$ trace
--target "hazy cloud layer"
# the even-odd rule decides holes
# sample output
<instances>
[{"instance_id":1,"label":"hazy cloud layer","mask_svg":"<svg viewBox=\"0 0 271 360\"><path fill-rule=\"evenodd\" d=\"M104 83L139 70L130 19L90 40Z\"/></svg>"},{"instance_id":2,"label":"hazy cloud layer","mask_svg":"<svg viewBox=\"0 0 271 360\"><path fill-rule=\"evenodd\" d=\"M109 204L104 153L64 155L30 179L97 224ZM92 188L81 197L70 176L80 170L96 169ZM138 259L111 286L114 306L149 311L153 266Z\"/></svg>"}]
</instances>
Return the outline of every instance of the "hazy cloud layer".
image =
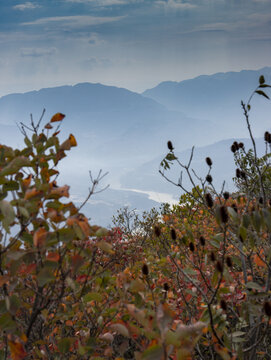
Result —
<instances>
[{"instance_id":1,"label":"hazy cloud layer","mask_svg":"<svg viewBox=\"0 0 271 360\"><path fill-rule=\"evenodd\" d=\"M259 0L234 1L222 0L213 1L207 0L43 0L28 1L10 0L0 2L0 29L1 61L0 74L1 78L0 95L11 92L84 81L98 82L125 87L138 91L151 87L164 80L181 80L199 75L223 71L259 68L270 65L271 53L271 1Z\"/></svg>"},{"instance_id":2,"label":"hazy cloud layer","mask_svg":"<svg viewBox=\"0 0 271 360\"><path fill-rule=\"evenodd\" d=\"M27 2L19 4L13 6L13 9L22 11L26 10L30 10L35 9L41 7L41 6L35 3L30 2Z\"/></svg>"}]
</instances>

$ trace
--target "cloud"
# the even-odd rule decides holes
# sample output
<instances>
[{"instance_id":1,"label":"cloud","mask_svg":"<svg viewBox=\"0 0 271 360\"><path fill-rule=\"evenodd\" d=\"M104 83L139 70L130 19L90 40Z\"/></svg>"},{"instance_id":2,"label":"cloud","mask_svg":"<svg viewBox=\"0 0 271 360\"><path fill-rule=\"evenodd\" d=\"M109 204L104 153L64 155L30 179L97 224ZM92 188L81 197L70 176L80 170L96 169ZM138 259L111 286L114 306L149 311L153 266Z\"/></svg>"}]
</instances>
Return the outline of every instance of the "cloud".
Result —
<instances>
[{"instance_id":1,"label":"cloud","mask_svg":"<svg viewBox=\"0 0 271 360\"><path fill-rule=\"evenodd\" d=\"M87 70L93 70L93 69L98 67L101 68L108 68L112 66L113 64L111 60L107 58L100 58L92 57L83 61L81 64L82 67Z\"/></svg>"},{"instance_id":2,"label":"cloud","mask_svg":"<svg viewBox=\"0 0 271 360\"><path fill-rule=\"evenodd\" d=\"M129 0L66 0L67 2L76 3L92 3L99 4L100 6L104 6L121 5L128 4L129 2ZM133 0L132 2L134 2Z\"/></svg>"},{"instance_id":3,"label":"cloud","mask_svg":"<svg viewBox=\"0 0 271 360\"><path fill-rule=\"evenodd\" d=\"M20 4L13 6L13 9L22 11L27 10L36 9L34 8L39 8L42 6L29 2L25 2L27 3Z\"/></svg>"},{"instance_id":4,"label":"cloud","mask_svg":"<svg viewBox=\"0 0 271 360\"><path fill-rule=\"evenodd\" d=\"M179 10L186 9L192 9L197 7L197 5L191 3L191 2L180 0L157 0L156 3L158 5L163 6L166 8L176 10L181 9Z\"/></svg>"},{"instance_id":5,"label":"cloud","mask_svg":"<svg viewBox=\"0 0 271 360\"><path fill-rule=\"evenodd\" d=\"M24 57L37 57L50 56L56 54L57 51L56 48L46 48L48 49L40 48L22 48L21 51L21 56Z\"/></svg>"},{"instance_id":6,"label":"cloud","mask_svg":"<svg viewBox=\"0 0 271 360\"><path fill-rule=\"evenodd\" d=\"M45 25L49 24L54 23L61 26L62 27L77 28L88 26L99 25L111 22L117 21L123 18L123 16L113 17L97 17L86 15L77 15L73 16L67 16L47 17L38 19L30 22L26 22L21 25L23 25L27 26L32 25Z\"/></svg>"}]
</instances>

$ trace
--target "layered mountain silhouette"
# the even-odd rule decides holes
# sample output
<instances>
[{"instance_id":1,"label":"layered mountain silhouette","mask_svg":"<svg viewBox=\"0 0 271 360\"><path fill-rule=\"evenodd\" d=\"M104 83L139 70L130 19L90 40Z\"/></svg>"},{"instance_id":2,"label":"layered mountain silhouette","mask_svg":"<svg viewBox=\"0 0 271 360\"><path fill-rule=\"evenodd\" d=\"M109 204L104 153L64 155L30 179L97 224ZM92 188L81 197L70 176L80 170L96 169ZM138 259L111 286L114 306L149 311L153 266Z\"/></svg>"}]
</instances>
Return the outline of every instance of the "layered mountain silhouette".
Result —
<instances>
[{"instance_id":1,"label":"layered mountain silhouette","mask_svg":"<svg viewBox=\"0 0 271 360\"><path fill-rule=\"evenodd\" d=\"M179 193L163 181L158 173L159 162L167 150L166 143L170 139L178 151L183 151L195 145L198 150L198 156L207 154L207 145L229 138L247 137L247 130L240 103L242 98L245 102L257 86L259 76L264 75L268 84L270 80L271 68L263 68L262 70L221 73L178 82L165 82L140 94L121 88L99 84L83 83L71 86L67 85L19 94L10 94L0 98L0 142L17 147L23 143L23 136L15 126L21 122L29 125L31 113L36 122L45 108L44 124L49 121L52 115L58 111L66 114L62 127L61 136L63 140L71 133L75 134L78 144L63 161L59 168L64 175L59 179L72 185L72 194L78 199L86 194L88 186L88 169L96 172L101 168L109 172L106 182L112 185L112 191L99 194L96 213L107 214L103 225L107 225L110 221L109 213L113 214L122 201L133 208L139 205L138 198L143 205L142 209L154 205L145 195L132 192L120 193L120 187L142 190ZM252 101L251 120L252 130L256 136L262 136L265 130L270 130L270 102L257 95ZM220 163L225 163L223 141L215 146L214 157L222 156ZM232 178L232 169L223 166L215 171L226 178ZM100 215L96 220L101 221Z\"/></svg>"},{"instance_id":2,"label":"layered mountain silhouette","mask_svg":"<svg viewBox=\"0 0 271 360\"><path fill-rule=\"evenodd\" d=\"M252 92L257 86L260 75L264 75L268 84L271 82L271 67L266 67L256 71L252 70L245 70L238 72L219 73L212 75L204 75L191 79L179 82L174 82L170 81L161 83L157 86L144 92L143 95L156 101L173 110L180 110L192 117L208 120L214 122L220 132L223 132L224 138L233 136L237 132L240 137L244 130L244 122L242 116L241 100L247 102ZM253 125L257 135L259 137L266 127L270 127L270 104L263 98L257 96L252 99L251 119L255 122Z\"/></svg>"}]
</instances>

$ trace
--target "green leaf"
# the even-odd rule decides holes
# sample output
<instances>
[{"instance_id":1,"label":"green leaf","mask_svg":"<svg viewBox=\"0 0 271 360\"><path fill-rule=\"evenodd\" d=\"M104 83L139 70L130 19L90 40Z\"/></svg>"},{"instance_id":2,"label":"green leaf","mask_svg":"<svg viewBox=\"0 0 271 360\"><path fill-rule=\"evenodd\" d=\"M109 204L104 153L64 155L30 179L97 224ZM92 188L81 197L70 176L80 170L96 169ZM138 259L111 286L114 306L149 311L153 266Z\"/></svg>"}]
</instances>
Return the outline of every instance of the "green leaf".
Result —
<instances>
[{"instance_id":1,"label":"green leaf","mask_svg":"<svg viewBox=\"0 0 271 360\"><path fill-rule=\"evenodd\" d=\"M242 331L237 331L233 333L232 332L232 337L239 337L245 335L246 333Z\"/></svg>"},{"instance_id":2,"label":"green leaf","mask_svg":"<svg viewBox=\"0 0 271 360\"><path fill-rule=\"evenodd\" d=\"M264 98L270 99L268 95L264 92L261 90L256 90L255 92L260 95L266 97Z\"/></svg>"},{"instance_id":3,"label":"green leaf","mask_svg":"<svg viewBox=\"0 0 271 360\"><path fill-rule=\"evenodd\" d=\"M238 219L238 215L236 211L231 207L227 207L228 213L229 211L230 217L233 219L231 220L237 221Z\"/></svg>"},{"instance_id":4,"label":"green leaf","mask_svg":"<svg viewBox=\"0 0 271 360\"><path fill-rule=\"evenodd\" d=\"M110 254L112 254L115 252L112 249L112 245L103 240L100 241L96 244L97 246L98 247L103 251Z\"/></svg>"},{"instance_id":5,"label":"green leaf","mask_svg":"<svg viewBox=\"0 0 271 360\"><path fill-rule=\"evenodd\" d=\"M19 156L9 162L0 172L0 176L3 176L15 174L23 167L28 166L28 167L31 166L31 162L30 161L27 157L23 156Z\"/></svg>"},{"instance_id":6,"label":"green leaf","mask_svg":"<svg viewBox=\"0 0 271 360\"><path fill-rule=\"evenodd\" d=\"M3 186L3 191L12 191L17 190L19 189L19 185L17 181L12 180L8 182L6 182Z\"/></svg>"},{"instance_id":7,"label":"green leaf","mask_svg":"<svg viewBox=\"0 0 271 360\"><path fill-rule=\"evenodd\" d=\"M75 235L73 230L69 228L63 228L59 230L58 229L57 233L60 242L67 243L73 240Z\"/></svg>"},{"instance_id":8,"label":"green leaf","mask_svg":"<svg viewBox=\"0 0 271 360\"><path fill-rule=\"evenodd\" d=\"M166 160L171 161L176 160L177 159L175 155L172 153L168 153L166 157Z\"/></svg>"},{"instance_id":9,"label":"green leaf","mask_svg":"<svg viewBox=\"0 0 271 360\"><path fill-rule=\"evenodd\" d=\"M89 293L84 296L83 297L83 302L86 303L94 300L95 301L101 302L103 299L102 295L98 293L92 292Z\"/></svg>"},{"instance_id":10,"label":"green leaf","mask_svg":"<svg viewBox=\"0 0 271 360\"><path fill-rule=\"evenodd\" d=\"M262 74L259 78L259 84L262 85L265 83L265 79L263 75Z\"/></svg>"},{"instance_id":11,"label":"green leaf","mask_svg":"<svg viewBox=\"0 0 271 360\"><path fill-rule=\"evenodd\" d=\"M248 214L244 214L242 218L242 223L245 228L249 228L248 227L250 224L250 216Z\"/></svg>"},{"instance_id":12,"label":"green leaf","mask_svg":"<svg viewBox=\"0 0 271 360\"><path fill-rule=\"evenodd\" d=\"M253 225L255 229L258 233L260 232L262 219L258 211L255 211L252 217Z\"/></svg>"},{"instance_id":13,"label":"green leaf","mask_svg":"<svg viewBox=\"0 0 271 360\"><path fill-rule=\"evenodd\" d=\"M29 138L26 136L24 139L24 141L26 145L26 146L31 147L32 145L32 144Z\"/></svg>"},{"instance_id":14,"label":"green leaf","mask_svg":"<svg viewBox=\"0 0 271 360\"><path fill-rule=\"evenodd\" d=\"M59 351L62 353L67 353L69 351L71 344L71 339L69 338L64 338L59 341L57 346L58 346Z\"/></svg>"},{"instance_id":15,"label":"green leaf","mask_svg":"<svg viewBox=\"0 0 271 360\"><path fill-rule=\"evenodd\" d=\"M29 214L26 208L19 206L19 211L22 216L24 216L27 220L29 218Z\"/></svg>"},{"instance_id":16,"label":"green leaf","mask_svg":"<svg viewBox=\"0 0 271 360\"><path fill-rule=\"evenodd\" d=\"M162 360L163 358L164 353L163 349L161 345L155 345L148 348L148 349L143 352L141 359L144 360Z\"/></svg>"},{"instance_id":17,"label":"green leaf","mask_svg":"<svg viewBox=\"0 0 271 360\"><path fill-rule=\"evenodd\" d=\"M49 269L45 268L43 268L37 276L38 283L41 287L54 280L55 278L51 271Z\"/></svg>"},{"instance_id":18,"label":"green leaf","mask_svg":"<svg viewBox=\"0 0 271 360\"><path fill-rule=\"evenodd\" d=\"M248 288L254 289L260 291L262 291L263 290L261 286L258 284L254 282L248 282L244 285Z\"/></svg>"},{"instance_id":19,"label":"green leaf","mask_svg":"<svg viewBox=\"0 0 271 360\"><path fill-rule=\"evenodd\" d=\"M0 200L0 211L4 218L3 218L2 222L4 227L7 232L9 232L9 225L14 222L15 217L15 213L13 208L11 204L7 201L6 200L2 200L1 202Z\"/></svg>"},{"instance_id":20,"label":"green leaf","mask_svg":"<svg viewBox=\"0 0 271 360\"><path fill-rule=\"evenodd\" d=\"M108 235L108 230L106 228L102 228L102 227L100 228L96 231L95 236L100 237L104 237Z\"/></svg>"},{"instance_id":21,"label":"green leaf","mask_svg":"<svg viewBox=\"0 0 271 360\"><path fill-rule=\"evenodd\" d=\"M20 306L20 299L15 295L13 295L9 297L9 302L8 300L9 306L9 307L7 306L8 311L9 311L11 314L16 315L16 313Z\"/></svg>"},{"instance_id":22,"label":"green leaf","mask_svg":"<svg viewBox=\"0 0 271 360\"><path fill-rule=\"evenodd\" d=\"M22 258L25 254L25 252L23 251L9 251L7 254L7 259L10 260L17 261Z\"/></svg>"},{"instance_id":23,"label":"green leaf","mask_svg":"<svg viewBox=\"0 0 271 360\"><path fill-rule=\"evenodd\" d=\"M8 313L4 313L0 318L0 328L4 331L10 331L15 329L16 328L16 324L13 320L10 314Z\"/></svg>"},{"instance_id":24,"label":"green leaf","mask_svg":"<svg viewBox=\"0 0 271 360\"><path fill-rule=\"evenodd\" d=\"M136 293L140 291L144 291L145 290L145 286L143 282L137 279L133 280L130 284L129 289L131 292L135 292Z\"/></svg>"},{"instance_id":25,"label":"green leaf","mask_svg":"<svg viewBox=\"0 0 271 360\"><path fill-rule=\"evenodd\" d=\"M112 330L117 332L117 333L122 335L128 338L129 336L129 332L127 328L122 324L114 324L110 325L110 327Z\"/></svg>"},{"instance_id":26,"label":"green leaf","mask_svg":"<svg viewBox=\"0 0 271 360\"><path fill-rule=\"evenodd\" d=\"M239 230L239 234L241 237L243 241L245 241L247 237L247 231L245 227L241 226L240 226Z\"/></svg>"}]
</instances>

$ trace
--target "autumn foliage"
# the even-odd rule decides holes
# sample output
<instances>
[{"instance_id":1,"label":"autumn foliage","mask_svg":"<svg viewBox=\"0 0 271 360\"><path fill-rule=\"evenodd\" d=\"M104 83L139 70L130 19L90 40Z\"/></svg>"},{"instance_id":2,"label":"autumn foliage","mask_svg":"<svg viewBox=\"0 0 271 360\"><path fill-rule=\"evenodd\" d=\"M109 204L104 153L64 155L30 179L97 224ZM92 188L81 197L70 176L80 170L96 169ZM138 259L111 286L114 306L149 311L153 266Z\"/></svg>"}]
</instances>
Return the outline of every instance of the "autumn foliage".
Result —
<instances>
[{"instance_id":1,"label":"autumn foliage","mask_svg":"<svg viewBox=\"0 0 271 360\"><path fill-rule=\"evenodd\" d=\"M0 145L0 289L0 358L17 360L24 359L100 359L176 360L203 359L267 359L271 351L270 335L271 301L271 253L270 249L271 209L267 191L269 159L269 148L261 161L255 156L253 177L257 191L253 194L253 185L245 157L247 153L242 146L235 149L234 154L243 175L236 180L242 190L233 194L213 189L211 171L212 159L206 158L207 177L181 196L179 204L171 208L165 205L160 213L153 210L140 220L135 214L121 213L115 219L116 227L108 230L90 223L79 207L69 201L69 186L58 183L58 163L77 142L72 134L62 142L59 138L59 126L66 116L58 112L40 131L41 121L28 127L21 125L26 147L20 150ZM174 153L173 144L168 142L169 152L161 164L163 177L173 161L178 162L190 176L190 163L184 166ZM261 87L269 87L261 77L256 91L260 96ZM247 122L250 103L243 106ZM267 135L265 141L269 144Z\"/></svg>"}]
</instances>

